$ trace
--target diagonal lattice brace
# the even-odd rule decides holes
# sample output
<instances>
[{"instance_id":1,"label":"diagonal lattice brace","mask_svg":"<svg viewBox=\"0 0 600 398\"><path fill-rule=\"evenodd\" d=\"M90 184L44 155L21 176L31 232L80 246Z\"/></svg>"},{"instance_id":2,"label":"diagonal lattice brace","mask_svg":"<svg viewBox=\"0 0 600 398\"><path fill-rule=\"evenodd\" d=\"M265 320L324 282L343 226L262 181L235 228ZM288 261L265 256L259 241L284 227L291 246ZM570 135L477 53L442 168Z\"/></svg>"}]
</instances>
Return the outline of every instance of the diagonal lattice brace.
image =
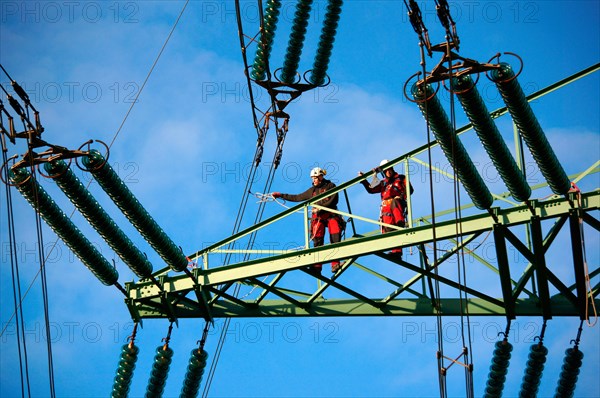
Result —
<instances>
[{"instance_id":1,"label":"diagonal lattice brace","mask_svg":"<svg viewBox=\"0 0 600 398\"><path fill-rule=\"evenodd\" d=\"M324 283L324 284L320 286L317 290L306 302L311 303L315 301L316 299L320 298L327 288L328 288L332 285L329 283ZM333 275L331 279L333 281L335 281L341 273L345 269L356 261L356 258L352 258L348 260L347 260L343 266L342 269L339 274Z\"/></svg>"},{"instance_id":2,"label":"diagonal lattice brace","mask_svg":"<svg viewBox=\"0 0 600 398\"><path fill-rule=\"evenodd\" d=\"M506 228L500 224L496 224L493 230L500 280L506 315L508 319L515 319L515 301L512 292L512 283L506 245L504 232Z\"/></svg>"},{"instance_id":3,"label":"diagonal lattice brace","mask_svg":"<svg viewBox=\"0 0 600 398\"><path fill-rule=\"evenodd\" d=\"M533 264L535 268L540 303L544 319L551 319L552 315L549 303L550 299L548 277L545 256L545 250L543 244L541 221L538 215L531 218L531 230L533 250L534 259Z\"/></svg>"},{"instance_id":4,"label":"diagonal lattice brace","mask_svg":"<svg viewBox=\"0 0 600 398\"><path fill-rule=\"evenodd\" d=\"M270 286L274 286L282 279L285 274L285 272L283 272L276 275L269 285ZM265 288L256 301L257 305L258 304L266 297L270 290L267 288Z\"/></svg>"},{"instance_id":5,"label":"diagonal lattice brace","mask_svg":"<svg viewBox=\"0 0 600 398\"><path fill-rule=\"evenodd\" d=\"M433 266L423 264L423 269L428 268L432 271L461 250L480 235L480 233L476 233L466 239L460 244L458 244L450 250L445 253L442 257L438 258ZM399 288L384 299L385 303L395 298L415 283L424 278L427 274L423 272L418 274L411 278L402 285L397 287ZM429 284L430 292L430 296L434 298L433 287L430 282L431 282L430 278L426 278ZM425 262L427 259L422 256L421 260ZM424 248L421 248L419 252L424 253ZM423 284L423 295L425 295L425 288ZM378 256L384 258L383 254ZM392 258L390 261L394 261Z\"/></svg>"},{"instance_id":6,"label":"diagonal lattice brace","mask_svg":"<svg viewBox=\"0 0 600 398\"><path fill-rule=\"evenodd\" d=\"M458 290L462 289L463 291L480 299L501 307L503 306L502 301L485 294L479 291L462 285L450 279L434 273L434 267L428 267L424 269L403 261L397 261L391 260L418 274L422 277L430 278L433 281L437 281L443 284Z\"/></svg>"},{"instance_id":7,"label":"diagonal lattice brace","mask_svg":"<svg viewBox=\"0 0 600 398\"><path fill-rule=\"evenodd\" d=\"M581 320L586 319L586 303L588 299L587 294L584 267L583 244L583 232L580 223L581 218L579 217L580 209L573 209L569 215L569 220L571 236L571 243L573 258L573 264L575 277L576 297L577 306L579 309L579 315Z\"/></svg>"},{"instance_id":8,"label":"diagonal lattice brace","mask_svg":"<svg viewBox=\"0 0 600 398\"><path fill-rule=\"evenodd\" d=\"M530 262L519 280L516 284L513 292L513 296L515 299L523 292L529 295L529 297L533 297L534 294L525 289L525 285L530 279L533 274L534 268L530 259ZM555 238L561 230L567 218L564 214L563 216L559 217L553 226L549 231L543 243L544 248L544 252L548 249ZM529 250L525 249L527 253L531 254ZM515 240L519 238L514 237Z\"/></svg>"},{"instance_id":9,"label":"diagonal lattice brace","mask_svg":"<svg viewBox=\"0 0 600 398\"><path fill-rule=\"evenodd\" d=\"M214 293L218 293L219 295L218 297L223 297L230 301L236 303L241 306L247 308L251 308L256 307L256 304L254 303L242 300L230 294L223 290L219 290L213 287L208 287ZM216 294L209 303L212 308L217 301L217 297Z\"/></svg>"},{"instance_id":10,"label":"diagonal lattice brace","mask_svg":"<svg viewBox=\"0 0 600 398\"><path fill-rule=\"evenodd\" d=\"M290 303L298 306L302 306L303 304L289 295L282 292L274 286L270 286L256 278L250 278L250 281L254 284L280 297L286 301Z\"/></svg>"},{"instance_id":11,"label":"diagonal lattice brace","mask_svg":"<svg viewBox=\"0 0 600 398\"><path fill-rule=\"evenodd\" d=\"M431 226L420 226L407 230L354 238L335 244L292 252L207 270L195 268L192 272L202 286L214 295L209 303L214 318L224 305L232 305L244 314L269 308L274 301L265 299L269 293L261 292L262 298L258 304L236 298L222 290L222 286L248 282L263 275L275 275L323 261L325 257L332 257L326 260L364 258L374 254L387 259L383 251L398 246L399 240L405 246L424 244L432 240ZM161 307L160 292L150 281L128 284L128 296L131 300L131 304L139 313L138 318L168 316L170 309ZM351 311L351 314L373 314L383 310L396 314L395 303L406 302L397 298L384 302L387 293L367 296L359 290L348 288L342 278L329 279L321 276L322 281L368 306L370 310ZM565 198L556 198L536 204L536 212L541 215L540 219L554 219L568 216L571 206ZM531 213L525 205L513 208L497 210L498 219L506 228L506 236L510 236L509 226L531 223ZM548 282L556 286L560 292L557 296L545 298L552 308L552 316L558 316L554 309L554 302L558 300L578 315L577 306L570 300L575 297L570 288L563 285L549 269L544 274ZM491 230L495 222L487 213L463 218L462 223L462 234L467 237ZM497 314L505 314L504 300L492 297L484 291L468 284L465 290L480 305ZM285 300L276 301L284 308L295 306L299 310L315 313L313 309L303 310L302 306L321 308L322 304L318 295L308 302L308 296L296 295L280 286L280 281L270 282L279 292L295 297L300 306ZM193 291L193 280L186 275L171 276L163 274L164 289L172 293ZM584 215L600 208L600 190L582 194L581 210ZM433 269L428 269L402 261L391 261L416 274L410 281L425 280L429 277L435 277ZM456 235L455 221L451 220L435 226L439 239L454 239ZM523 303L540 302L540 297L532 294L525 300L514 297L516 316L524 313ZM543 256L554 237L550 236L542 244L540 234L537 252ZM423 308L423 298L416 298L424 314L431 313L432 303L430 298L426 298L427 306ZM461 288L457 282L439 275L439 282L453 288ZM182 310L186 314L192 310L177 303L173 314L177 317ZM332 304L346 302L335 298L327 301ZM529 250L515 236L514 240L525 249ZM533 259L534 252L525 257ZM535 266L525 272L534 272ZM198 308L195 314L203 316ZM448 298L438 298L445 303ZM275 313L267 309L266 314ZM550 235L557 233L558 227Z\"/></svg>"}]
</instances>

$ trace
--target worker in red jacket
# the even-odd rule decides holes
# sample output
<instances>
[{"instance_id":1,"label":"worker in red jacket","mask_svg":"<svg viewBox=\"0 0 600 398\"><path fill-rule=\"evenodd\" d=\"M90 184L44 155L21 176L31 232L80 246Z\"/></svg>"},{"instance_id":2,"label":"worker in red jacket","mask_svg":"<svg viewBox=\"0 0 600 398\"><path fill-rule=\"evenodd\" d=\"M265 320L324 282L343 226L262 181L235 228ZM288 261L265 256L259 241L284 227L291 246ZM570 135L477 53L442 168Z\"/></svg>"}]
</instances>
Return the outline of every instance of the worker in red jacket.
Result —
<instances>
[{"instance_id":1,"label":"worker in red jacket","mask_svg":"<svg viewBox=\"0 0 600 398\"><path fill-rule=\"evenodd\" d=\"M392 166L385 170L385 179L379 182L375 185L371 185L365 180L361 181L366 190L371 194L380 193L382 201L380 211L380 222L392 225L399 227L405 227L407 215L407 192L406 175L396 173ZM397 247L390 252L398 257L402 257L402 247ZM385 226L381 226L382 233L390 232L396 229ZM389 160L385 159L380 162L380 168L390 162ZM410 185L410 195L414 192L412 185ZM359 175L364 175L360 171Z\"/></svg>"},{"instance_id":2,"label":"worker in red jacket","mask_svg":"<svg viewBox=\"0 0 600 398\"><path fill-rule=\"evenodd\" d=\"M311 228L311 237L314 247L318 247L324 245L325 228L328 228L330 236L330 242L335 243L340 242L342 230L344 229L344 222L341 216L337 214L313 207L312 209ZM276 192L272 193L273 198L281 198L288 201L295 202L305 201L332 189L336 186L333 182L324 178L326 171L318 167L311 169L310 175L312 182L312 186L304 192L299 194L288 194ZM336 210L338 201L338 195L337 193L314 203L320 206ZM314 274L320 274L322 270L322 264L316 264L307 270ZM341 267L340 261L335 261L331 263L333 273L336 273Z\"/></svg>"}]
</instances>

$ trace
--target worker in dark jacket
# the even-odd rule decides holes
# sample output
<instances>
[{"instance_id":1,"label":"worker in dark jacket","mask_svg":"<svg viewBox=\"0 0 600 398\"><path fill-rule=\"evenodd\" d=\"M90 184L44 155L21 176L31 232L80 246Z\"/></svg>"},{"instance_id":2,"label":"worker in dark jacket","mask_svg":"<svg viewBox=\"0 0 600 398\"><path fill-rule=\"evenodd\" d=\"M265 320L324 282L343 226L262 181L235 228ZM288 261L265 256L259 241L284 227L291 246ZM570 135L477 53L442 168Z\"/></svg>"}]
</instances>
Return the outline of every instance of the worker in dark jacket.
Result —
<instances>
[{"instance_id":1,"label":"worker in dark jacket","mask_svg":"<svg viewBox=\"0 0 600 398\"><path fill-rule=\"evenodd\" d=\"M329 228L330 240L331 243L335 243L340 242L344 222L340 215L313 207L312 211L311 226L311 237L314 247L318 247L324 245L325 228ZM288 201L297 202L308 200L329 190L335 188L335 184L329 180L324 178L326 171L318 167L311 169L310 176L312 179L312 186L304 192L299 194L288 194L276 192L271 193L274 198L281 198ZM314 203L317 205L336 210L338 201L338 195L337 193ZM309 268L309 272L313 273L320 274L322 270L322 264L315 264L313 267ZM335 273L340 269L341 265L339 261L335 261L331 263L332 267L332 272Z\"/></svg>"},{"instance_id":2,"label":"worker in dark jacket","mask_svg":"<svg viewBox=\"0 0 600 398\"><path fill-rule=\"evenodd\" d=\"M396 173L392 166L385 170L385 179L374 185L370 185L366 180L361 181L366 190L371 194L380 193L382 201L380 211L380 222L400 227L405 227L407 215L407 186L406 175ZM402 247L397 247L390 252L400 258L402 255ZM382 233L390 232L396 229L385 226L381 226ZM390 162L386 158L380 162L380 167L385 165ZM414 192L412 185L410 185L410 195ZM358 175L364 175L360 171Z\"/></svg>"}]
</instances>

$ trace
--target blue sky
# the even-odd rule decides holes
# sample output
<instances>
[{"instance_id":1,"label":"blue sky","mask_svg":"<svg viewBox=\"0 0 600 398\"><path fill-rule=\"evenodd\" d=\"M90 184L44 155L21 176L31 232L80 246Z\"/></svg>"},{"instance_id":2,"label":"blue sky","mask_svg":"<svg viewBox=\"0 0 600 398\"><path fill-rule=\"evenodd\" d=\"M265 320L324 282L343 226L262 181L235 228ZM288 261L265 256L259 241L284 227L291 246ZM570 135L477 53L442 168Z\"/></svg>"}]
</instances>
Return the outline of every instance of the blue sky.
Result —
<instances>
[{"instance_id":1,"label":"blue sky","mask_svg":"<svg viewBox=\"0 0 600 398\"><path fill-rule=\"evenodd\" d=\"M189 254L229 235L232 228L256 141L241 58L233 1L190 1L170 41L112 147L110 163L167 233ZM185 2L181 1L113 2L4 1L0 3L0 62L26 90L41 115L47 141L75 149L89 138L112 141ZM317 164L328 169L336 184L353 178L359 170L369 170L383 158L394 158L426 143L425 126L418 109L401 95L404 82L420 68L418 42L401 1L347 0L343 10L329 71L331 85L308 93L287 108L292 118L274 190L296 193L309 186L308 170ZM435 318L311 318L233 319L210 394L216 397L344 396L387 397L437 396ZM528 94L600 61L600 3L592 1L527 1L449 2L461 41L460 55L483 62L499 52L515 52L523 58L525 65L519 80ZM133 326L119 291L100 285L60 241L52 250L56 236L45 227L51 332L57 396L69 397L105 397L111 389L120 349ZM600 159L600 119L598 115L600 76L596 73L531 104L567 174L579 173ZM13 312L12 285L7 250L5 195L1 199L2 262L1 277L0 397L20 396ZM23 302L33 396L48 396L45 332L39 277ZM17 192L13 193L22 290L32 284L38 269L33 211ZM549 322L545 341L550 353L539 396L553 396L565 349L576 334L578 319L555 318ZM476 395L482 395L497 333L505 328L504 318L471 318ZM178 396L189 354L202 332L204 321L184 319L173 332L171 346L175 352L164 396ZM517 396L531 341L540 331L541 319L522 317L514 321L510 340L514 347L505 396ZM136 341L141 350L132 386L132 396L144 395L154 352L169 328L166 320L147 320ZM600 397L600 338L598 325L583 330L581 348L585 356L576 396ZM494 193L504 192L473 132L461 138ZM94 183L90 189L120 225L150 257L157 269L162 267L157 256ZM415 188L413 215L429 215L429 176L422 167L410 174ZM316 1L300 69L310 69L326 1ZM285 2L271 62L281 63L295 2ZM350 192L353 209L377 219L377 199L358 189ZM460 352L459 318L443 319L446 352ZM433 44L444 40L431 0L420 4ZM259 238L258 245L291 245L303 238L287 228ZM114 255L77 212L72 218L110 260ZM442 177L435 186L437 210L455 207L446 197L452 186ZM449 396L464 396L464 374L454 367L448 376ZM483 77L479 86L490 110L504 106L497 92ZM598 234L590 231L586 235L590 268L599 265ZM242 17L246 27L257 26L255 1L242 2ZM73 207L49 181L42 183L68 215ZM505 116L496 122L512 150L511 119ZM207 347L211 357L223 324L220 319L209 335ZM558 244L550 256L554 262L571 258L568 246ZM581 189L590 190L600 187L598 174L582 181ZM530 185L542 182L528 154ZM134 279L134 275L118 262L121 283ZM485 274L473 273L473 286L486 289ZM254 187L259 191L264 184L268 167L263 165ZM270 159L275 143L273 133L266 144L264 160ZM438 151L432 155L442 169L448 164ZM265 215L277 214L282 208L270 203ZM22 143L9 149L9 156L24 151ZM264 102L267 94L256 89L257 100ZM415 251L407 254L409 261L418 261ZM533 194L540 199L550 193L542 190ZM458 110L458 126L467 118ZM426 60L429 68L437 62L436 57ZM8 79L2 75L0 82L7 88Z\"/></svg>"}]
</instances>

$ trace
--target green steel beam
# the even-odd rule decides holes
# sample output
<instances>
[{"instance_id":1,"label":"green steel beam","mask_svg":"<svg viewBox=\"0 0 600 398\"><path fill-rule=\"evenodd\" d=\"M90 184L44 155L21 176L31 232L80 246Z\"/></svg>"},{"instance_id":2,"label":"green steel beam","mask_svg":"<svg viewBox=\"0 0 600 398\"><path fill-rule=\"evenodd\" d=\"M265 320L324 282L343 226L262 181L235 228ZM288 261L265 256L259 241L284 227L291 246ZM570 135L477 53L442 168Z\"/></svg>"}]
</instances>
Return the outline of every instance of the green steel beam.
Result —
<instances>
[{"instance_id":1,"label":"green steel beam","mask_svg":"<svg viewBox=\"0 0 600 398\"><path fill-rule=\"evenodd\" d=\"M208 263L208 255L217 252L227 244L257 231L298 211L306 213L309 206L327 196L347 189L372 175L372 171L339 186L334 190L292 208L194 254L192 258L202 257L204 268L193 270L198 282L183 275L170 277L166 268L154 274L160 276L166 292L162 292L147 280L128 284L129 295L126 301L133 318L137 320L155 317L176 319L180 317L274 316L437 315L430 298L424 294L413 298L395 298L404 291L415 294L407 288L416 281L434 278L448 287L463 288L474 298L468 299L469 313L475 315L506 315L505 302L440 276L432 272L444 259L425 269L402 261L392 261L417 274L403 285L364 266L354 266L397 288L395 292L383 299L369 298L339 282L340 273L332 278L318 277L324 284L313 294L297 292L277 286L285 272L328 260L351 259L344 267L343 272L358 258L371 254L386 258L382 253L398 245L398 239L404 246L423 245L432 240L432 226L424 226L382 235L354 237L338 244L309 249L306 241L306 249L300 251L257 253L271 256L247 262L218 267ZM491 229L497 220L507 232L506 238L531 262L519 282L510 281L516 288L509 304L514 315L537 315L570 316L582 313L573 291L575 287L566 287L545 265L544 255L558 232L552 232L542 241L540 220L559 217L563 225L574 202L582 219L597 230L600 224L588 211L600 209L599 191L583 194L583 202L579 206L572 196L571 201L556 197L542 203L533 202L533 215L527 206L516 206L511 209L493 209L493 215L484 214L461 219L461 234L457 235L454 220L436 224L436 235L439 240L452 240L460 236L476 236ZM263 289L255 302L237 298L227 293L228 287L237 283L244 283ZM537 232L533 242L533 252L508 230L509 226L533 223ZM600 63L526 97L531 101L600 69ZM458 299L439 297L442 315L460 315L464 313L465 302ZM542 304L536 292L529 293L527 299L517 298L524 286L534 273L543 281ZM408 153L389 163L387 167L406 161L438 144L434 142ZM355 298L323 300L321 293L330 286ZM576 182L586 174L599 172L598 162L573 180ZM558 288L559 294L550 298L547 289L549 282ZM276 275L268 285L255 278L265 275ZM504 107L490 113L494 119L508 112ZM457 135L470 130L471 124L457 129ZM268 294L280 296L284 300L266 300ZM196 292L198 303L186 296L192 291ZM499 194L495 197L502 200L507 195ZM208 300L208 307L198 304ZM599 274L596 268L590 275ZM511 284L505 283L507 290ZM299 296L298 301L291 296Z\"/></svg>"},{"instance_id":2,"label":"green steel beam","mask_svg":"<svg viewBox=\"0 0 600 398\"><path fill-rule=\"evenodd\" d=\"M527 266L520 279L516 284L515 282L515 288L513 292L513 297L517 297L523 292L527 294L531 297L534 295L525 288L525 285L529 279L530 279L534 269L531 262ZM563 216L558 218L558 219L548 233L543 243L545 249L544 252L548 248L560 231L566 219L567 218ZM529 232L529 229L526 231Z\"/></svg>"},{"instance_id":3,"label":"green steel beam","mask_svg":"<svg viewBox=\"0 0 600 398\"><path fill-rule=\"evenodd\" d=\"M267 226L285 218L297 212L304 212L306 216L308 207L328 196L343 191L375 173L374 171L369 171L361 177L357 177L323 194L316 196L310 200L296 205L268 219L258 223L251 227L194 253L189 256L190 260L202 259L203 268L209 268L210 266L208 259L208 255L223 252L221 248L235 241L251 234ZM375 224L382 225L378 221L367 219L354 214L336 211L336 213L352 217L354 219L358 219ZM591 173L600 171L598 167L592 166L583 173L569 176L570 179L580 177L585 173ZM152 274L156 276L169 272L169 268L164 268ZM547 186L545 182L532 187L532 190ZM494 196L501 199L507 197L509 192ZM461 210L473 207L472 203L461 206ZM455 210L450 210L435 215L439 216L452 213ZM431 219L431 215L418 218L418 220ZM307 219L305 216L305 230L308 228ZM403 155L399 160L405 158ZM389 162L390 165L395 162ZM308 239L307 233L305 238ZM308 245L308 240L305 244Z\"/></svg>"},{"instance_id":4,"label":"green steel beam","mask_svg":"<svg viewBox=\"0 0 600 398\"><path fill-rule=\"evenodd\" d=\"M344 191L348 188L373 175L375 171L369 171L361 177L357 177L343 184L339 185L336 189L314 198L309 202L295 206L248 229L232 236L205 249L199 251L189 256L192 260L201 257L206 261L210 252L217 250L227 244L252 233L265 226L284 218L297 211L302 211L306 212L307 207L313 203L319 201L324 197L335 193ZM565 78L526 97L529 102L533 101L541 97L575 81L600 70L600 62L583 70ZM391 167L403 161L407 162L416 155L423 153L429 148L437 145L437 142L433 141L393 160L389 162L387 167ZM507 113L506 106L491 112L492 117L495 118ZM576 182L581 178L588 173L599 171L598 162L596 164L574 180ZM456 130L456 134L461 134L471 129L472 125L468 124ZM168 268L164 268L152 274L156 276L168 273ZM498 199L504 200L509 194L494 195ZM472 207L472 205L462 206L462 208ZM208 267L208 263L204 263L205 268ZM308 247L308 240L305 245Z\"/></svg>"},{"instance_id":5,"label":"green steel beam","mask_svg":"<svg viewBox=\"0 0 600 398\"><path fill-rule=\"evenodd\" d=\"M267 226L287 217L296 212L304 212L306 217L308 207L325 197L338 192L345 191L349 187L358 183L363 179L375 173L371 170L362 177L358 177L339 186L335 189L315 197L307 202L301 203L284 211L245 230L231 236L204 249L194 253L189 256L190 260L202 259L203 268L209 268L208 255L213 254L227 252L227 250L221 248L239 239L249 235ZM585 175L600 172L600 167L596 164L581 173L569 176L572 179L581 178ZM369 219L353 214L338 211L339 214L348 216L368 222L381 225L378 221ZM170 269L166 267L152 274L158 276L168 273ZM449 210L436 214L436 217L452 213L456 210ZM533 190L547 186L547 183L541 183L532 187ZM424 221L430 219L431 215L421 217L416 220ZM499 195L494 195L500 198L505 198L510 194L507 192ZM472 203L460 207L461 210L473 207ZM305 229L308 229L307 219L305 216ZM308 248L308 235L306 234L306 245ZM266 251L270 254L280 251ZM391 161L389 164L395 163Z\"/></svg>"},{"instance_id":6,"label":"green steel beam","mask_svg":"<svg viewBox=\"0 0 600 398\"><path fill-rule=\"evenodd\" d=\"M432 226L422 226L407 230L348 240L335 244L297 251L206 270L195 268L193 272L202 286L211 286L305 267L325 261L340 260L381 252L397 247L399 239L404 246L412 246L432 241ZM570 208L569 201L564 198L559 198L537 203L536 212L543 219L568 215ZM495 222L489 214L481 214L464 218L461 223L462 236L491 230ZM497 217L503 225L515 225L529 222L532 216L527 206L523 205L512 208L497 210ZM435 231L439 241L456 237L455 220L438 223ZM169 278L170 283L164 287L168 290L190 290L194 282L184 274ZM582 207L588 211L600 209L600 189L582 195ZM158 295L160 290L149 281L139 282L135 295L139 297ZM528 249L523 246L523 255L532 260L531 254L527 254ZM518 241L510 241L519 249Z\"/></svg>"},{"instance_id":7,"label":"green steel beam","mask_svg":"<svg viewBox=\"0 0 600 398\"><path fill-rule=\"evenodd\" d=\"M561 295L566 299L570 301L575 305L577 305L577 298L573 292L562 282L560 278L559 278L547 268L546 268L545 272L548 280L553 286L557 288Z\"/></svg>"},{"instance_id":8,"label":"green steel beam","mask_svg":"<svg viewBox=\"0 0 600 398\"><path fill-rule=\"evenodd\" d=\"M573 269L575 273L575 283L577 295L577 303L580 310L579 316L581 319L585 319L585 304L587 300L587 294L585 286L585 275L584 268L581 266L584 264L583 245L583 240L581 224L581 217L579 217L579 209L574 209L569 216L569 225L571 232L571 246L573 253Z\"/></svg>"},{"instance_id":9,"label":"green steel beam","mask_svg":"<svg viewBox=\"0 0 600 398\"><path fill-rule=\"evenodd\" d=\"M145 280L127 285L129 295L126 301L136 319L158 317L174 318L196 316L207 316L208 309L197 304L192 306L189 299L184 299L187 294L202 287L202 292L217 294L209 301L210 317L231 316L293 316L312 315L335 316L339 308L350 307L343 315L435 315L430 298L422 295L411 298L397 298L397 294L375 299L343 285L337 275L332 278L319 277L325 284L308 298L310 293L295 292L276 286L283 273L327 260L338 259L351 259L349 265L362 255L375 254L383 259L388 257L381 252L397 246L399 238L405 246L418 245L430 242L432 238L432 226L427 225L408 230L370 236L360 236L332 245L287 253L207 270L197 269L193 271L198 280L198 284L185 275L170 276L162 275L161 280L166 294L162 294L151 281ZM495 209L496 218L505 228L505 238L521 251L526 258L534 261L535 253L542 257L556 236L557 224L562 224L573 210L571 206L578 203L566 198L556 198L543 202L535 203L535 212L540 219L560 218L544 241L536 234L537 248L533 253L508 230L510 226L532 222L531 209L524 205L506 209ZM443 284L455 289L462 288L472 297L468 310L475 315L506 315L505 302L469 287L462 287L452 280L433 274L433 268L425 269L403 261L392 261L417 275L404 284L400 284L389 277L374 275L398 290L407 291L411 284L424 277L435 278ZM514 295L514 315L541 314L548 316L548 308L552 308L552 316L580 314L572 288L565 287L553 273L546 269L542 275L559 290L560 294L545 300L551 307L540 308L540 298L530 293L528 299L519 299ZM491 215L483 214L464 218L461 223L462 236L472 237L492 229L495 223ZM216 287L225 284L243 283L260 287L263 291L255 302L238 299ZM600 209L600 190L581 194L581 208L577 209L583 220L596 227L599 222L588 213ZM438 223L436 233L439 240L457 238L455 220ZM326 303L322 303L322 291L330 286L353 297L353 299L328 299ZM444 314L453 314L454 299L441 297ZM259 281L256 277L273 274L276 278L269 284ZM285 300L268 300L264 297L270 292ZM443 257L433 266L438 267L445 257ZM227 308L235 308L236 313L229 313ZM558 310L554 306L554 301L560 304ZM536 267L524 271L532 273ZM535 302L535 310L529 308ZM288 312L292 306L296 310ZM516 286L517 291L522 280Z\"/></svg>"},{"instance_id":10,"label":"green steel beam","mask_svg":"<svg viewBox=\"0 0 600 398\"><path fill-rule=\"evenodd\" d=\"M279 287L278 285L277 289L289 295L303 298L307 299L312 296L311 295L310 293L300 291L287 288ZM255 302L256 304L260 304L261 303L259 302L263 300L259 297ZM274 281L269 284L269 285L273 285ZM262 298L262 293L261 296Z\"/></svg>"},{"instance_id":11,"label":"green steel beam","mask_svg":"<svg viewBox=\"0 0 600 398\"><path fill-rule=\"evenodd\" d=\"M321 298L326 289L330 287L332 285L329 283L323 283L307 301L308 303L312 303L313 302L319 298ZM342 272L350 265L355 263L356 258L352 258L347 260L346 260L344 264L342 266L342 270L338 273L337 274L332 276L331 281L335 281L341 273Z\"/></svg>"},{"instance_id":12,"label":"green steel beam","mask_svg":"<svg viewBox=\"0 0 600 398\"><path fill-rule=\"evenodd\" d=\"M593 218L593 217L586 213L581 213L578 215L580 215L585 223L593 227L595 230L600 232L600 221L598 220Z\"/></svg>"},{"instance_id":13,"label":"green steel beam","mask_svg":"<svg viewBox=\"0 0 600 398\"><path fill-rule=\"evenodd\" d=\"M218 298L223 297L245 308L253 308L257 306L257 304L249 301L245 301L235 296L229 294L225 291L219 290L213 287L208 287L208 289L214 293L218 293ZM208 304L215 305L213 304L217 302L217 299L213 298L213 300Z\"/></svg>"},{"instance_id":14,"label":"green steel beam","mask_svg":"<svg viewBox=\"0 0 600 398\"><path fill-rule=\"evenodd\" d=\"M412 246L433 241L432 228L428 226L421 226L412 229L367 237L363 237L310 249L291 252L283 255L278 255L206 270L194 270L199 281L204 285L210 285L221 284L250 277L271 274L288 270L296 269L327 261L337 260L385 251L397 247L399 241L405 246ZM541 219L554 218L564 215L568 215L570 207L569 201L563 198L559 198L536 204L536 211ZM463 218L461 225L461 231L463 236L485 231L491 230L495 221L488 213ZM530 222L532 216L527 206L523 205L508 209L497 209L498 220L505 225L516 225ZM439 241L456 237L455 220L450 220L436 224L436 235ZM600 208L600 191L597 190L582 196L583 207L588 210L595 210ZM193 282L185 277L175 278L171 279L176 283L189 284Z\"/></svg>"},{"instance_id":15,"label":"green steel beam","mask_svg":"<svg viewBox=\"0 0 600 398\"><path fill-rule=\"evenodd\" d=\"M600 161L597 161L597 162L584 171L574 178L573 176L569 176L573 183L577 183L582 179L587 176L593 173L596 173L600 171Z\"/></svg>"},{"instance_id":16,"label":"green steel beam","mask_svg":"<svg viewBox=\"0 0 600 398\"><path fill-rule=\"evenodd\" d=\"M539 216L532 217L531 228L533 248L535 271L540 299L540 304L542 308L544 319L549 319L552 317L552 313L549 300L550 299L548 275L544 253L545 251L543 244L543 240L541 222Z\"/></svg>"},{"instance_id":17,"label":"green steel beam","mask_svg":"<svg viewBox=\"0 0 600 398\"><path fill-rule=\"evenodd\" d=\"M416 299L396 299L381 307L373 306L360 300L352 299L337 300L333 299L315 301L310 306L299 307L282 300L265 300L261 306L243 306L231 301L219 301L212 309L213 317L238 317L243 318L254 317L284 317L323 316L328 317L345 316L436 316L438 312L432 307L430 299ZM440 298L442 316L459 316L464 315L464 304L468 305L470 316L497 316L506 314L504 308L481 299L471 298L464 301L454 298ZM569 301L559 296L551 298L550 303L554 317L567 316L579 316L579 309ZM540 316L544 315L537 299L520 299L515 302L515 316ZM142 318L165 318L157 303L153 301L139 304L138 311ZM180 318L199 318L204 316L197 307L187 304L177 307L176 315ZM600 299L596 297L595 302L596 307L600 307Z\"/></svg>"},{"instance_id":18,"label":"green steel beam","mask_svg":"<svg viewBox=\"0 0 600 398\"><path fill-rule=\"evenodd\" d=\"M600 274L600 268L598 268L595 270L590 272L589 275L589 279L591 280L595 277ZM576 287L576 283L572 285L567 288L571 291L575 291ZM597 291L600 285L600 281L595 287L590 290L594 291Z\"/></svg>"},{"instance_id":19,"label":"green steel beam","mask_svg":"<svg viewBox=\"0 0 600 398\"><path fill-rule=\"evenodd\" d=\"M425 269L422 268L403 261L396 261L392 259L390 261L394 262L399 265L401 265L407 269L419 274L419 277L427 277L433 280L440 282L445 285L453 288L457 290L461 289L468 294L498 305L501 306L502 301L489 296L481 292L462 285L448 278L435 274L434 270L439 266L439 263ZM389 297L383 300L386 303ZM416 277L412 279L416 281ZM379 256L385 256L384 254Z\"/></svg>"},{"instance_id":20,"label":"green steel beam","mask_svg":"<svg viewBox=\"0 0 600 398\"><path fill-rule=\"evenodd\" d=\"M280 273L275 276L275 278L269 283L269 287L273 287L274 286L282 279L285 274L286 273ZM266 287L256 301L258 305L267 295L269 291L270 290Z\"/></svg>"},{"instance_id":21,"label":"green steel beam","mask_svg":"<svg viewBox=\"0 0 600 398\"><path fill-rule=\"evenodd\" d=\"M507 318L510 319L515 319L515 303L512 294L512 280L510 274L510 268L507 251L506 242L504 238L504 226L500 224L496 224L493 229L496 252L498 263L498 268L502 291L503 300Z\"/></svg>"},{"instance_id":22,"label":"green steel beam","mask_svg":"<svg viewBox=\"0 0 600 398\"><path fill-rule=\"evenodd\" d=\"M433 270L441 265L447 259L454 255L473 239L480 234L475 234L464 242L463 246L456 246L452 249L446 252L442 257L438 258L434 264L429 267L429 271L426 267L419 267L405 263L404 266L411 270L413 270L416 274L407 281L398 289L387 296L383 301L388 302L394 299L401 294L411 286L420 280L424 280L427 277L436 279L435 274L431 274L430 270ZM444 278L436 278L443 283L451 281ZM378 254L381 257L386 258L385 255Z\"/></svg>"},{"instance_id":23,"label":"green steel beam","mask_svg":"<svg viewBox=\"0 0 600 398\"><path fill-rule=\"evenodd\" d=\"M577 173L569 175L569 178L575 183L579 181L583 178L591 174L600 173L600 161L599 161L581 173ZM436 213L435 215L436 219L441 218L440 217L445 215L454 214L457 209L461 211L475 207L473 203L469 203L460 206L459 208L455 208L442 211ZM512 205L512 206L519 205L507 199L510 195L509 191L498 194L493 194L494 197ZM543 182L538 184L531 186L532 191L543 188L547 187L549 185L545 182ZM418 218L417 221L420 221L424 222L432 219L432 215L430 214Z\"/></svg>"},{"instance_id":24,"label":"green steel beam","mask_svg":"<svg viewBox=\"0 0 600 398\"><path fill-rule=\"evenodd\" d=\"M259 280L255 278L249 278L253 283L262 288L280 297L286 301L297 306L302 306L303 304L289 295L272 286L270 286Z\"/></svg>"},{"instance_id":25,"label":"green steel beam","mask_svg":"<svg viewBox=\"0 0 600 398\"><path fill-rule=\"evenodd\" d=\"M396 281L387 276L383 275L368 268L360 265L356 266L362 270L369 273L382 280L398 288L395 291L382 300L386 303L392 300L404 292L408 292L417 297L426 298L427 296L412 289L410 289L410 286L422 278L424 274L419 275L410 279L403 284Z\"/></svg>"}]
</instances>

